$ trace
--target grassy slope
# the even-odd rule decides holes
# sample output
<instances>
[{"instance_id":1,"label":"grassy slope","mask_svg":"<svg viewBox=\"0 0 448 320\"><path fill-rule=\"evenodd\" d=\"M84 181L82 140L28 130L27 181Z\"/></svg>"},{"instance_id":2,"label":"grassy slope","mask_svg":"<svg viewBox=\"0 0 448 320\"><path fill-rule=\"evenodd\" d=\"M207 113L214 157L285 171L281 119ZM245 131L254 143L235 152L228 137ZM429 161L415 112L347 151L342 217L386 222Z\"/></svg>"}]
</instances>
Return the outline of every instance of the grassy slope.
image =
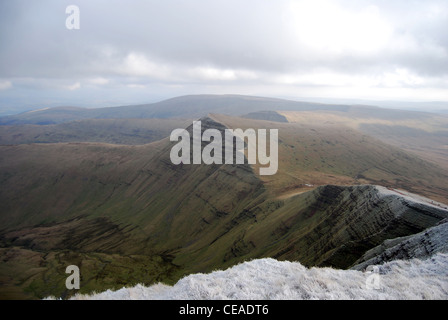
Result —
<instances>
[{"instance_id":1,"label":"grassy slope","mask_svg":"<svg viewBox=\"0 0 448 320\"><path fill-rule=\"evenodd\" d=\"M403 112L398 110L394 110L365 108L352 108L345 112L319 111L315 112L303 111L304 112L290 111L279 112L286 117L289 122L300 124L313 125L324 125L328 127L341 126L345 126L357 130L374 137L386 143L396 146L413 153L426 160L433 162L447 170L448 166L448 116L444 115L419 112Z\"/></svg>"},{"instance_id":2,"label":"grassy slope","mask_svg":"<svg viewBox=\"0 0 448 320\"><path fill-rule=\"evenodd\" d=\"M279 132L279 171L275 176L261 176L271 192L277 195L309 189L306 185L316 186L329 184L346 185L365 183L369 183L400 188L429 197L442 202L447 202L448 196L448 187L446 183L448 176L448 171L437 164L423 160L414 154L384 143L348 126L337 124L323 123L306 118L302 119L299 123L283 123L267 121L261 121L218 115L212 116L229 127L240 128L277 128ZM298 118L303 113L296 113Z\"/></svg>"}]
</instances>

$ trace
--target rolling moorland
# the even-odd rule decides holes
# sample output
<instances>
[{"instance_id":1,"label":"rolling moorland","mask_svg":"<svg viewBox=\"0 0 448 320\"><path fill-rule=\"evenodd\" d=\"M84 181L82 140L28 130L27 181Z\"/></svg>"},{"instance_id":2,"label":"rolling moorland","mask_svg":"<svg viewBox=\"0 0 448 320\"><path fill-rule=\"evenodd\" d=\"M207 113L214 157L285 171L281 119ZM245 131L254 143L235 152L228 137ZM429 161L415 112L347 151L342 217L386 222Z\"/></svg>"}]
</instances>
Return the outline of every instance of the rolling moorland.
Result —
<instances>
[{"instance_id":1,"label":"rolling moorland","mask_svg":"<svg viewBox=\"0 0 448 320\"><path fill-rule=\"evenodd\" d=\"M81 272L81 294L139 284L150 285L157 282L172 284L187 274L229 267L250 259L267 257L300 262L304 266L327 266L346 269L352 267L368 252L388 240L417 234L447 218L448 186L448 116L428 113L392 110L363 106L329 105L244 96L203 96L180 97L149 105L97 109L55 108L0 118L0 298L32 299L53 296L66 298L76 293L65 288L65 266L72 264L79 265ZM191 120L201 118L202 129L249 128L279 129L279 170L274 176L258 176L258 165L172 165L169 156L173 144L168 137L173 128L191 128ZM424 203L408 201L400 195L405 191L426 197ZM379 191L375 184L394 190L392 195Z\"/></svg>"}]
</instances>

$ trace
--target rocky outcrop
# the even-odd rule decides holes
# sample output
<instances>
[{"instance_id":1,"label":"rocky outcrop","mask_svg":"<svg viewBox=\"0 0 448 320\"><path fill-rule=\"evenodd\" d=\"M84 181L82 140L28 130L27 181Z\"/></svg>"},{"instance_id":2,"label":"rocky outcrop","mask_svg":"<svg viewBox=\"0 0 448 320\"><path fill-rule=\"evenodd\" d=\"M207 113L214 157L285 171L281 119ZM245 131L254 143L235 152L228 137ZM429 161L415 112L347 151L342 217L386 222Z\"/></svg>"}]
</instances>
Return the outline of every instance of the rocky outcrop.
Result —
<instances>
[{"instance_id":1,"label":"rocky outcrop","mask_svg":"<svg viewBox=\"0 0 448 320\"><path fill-rule=\"evenodd\" d=\"M375 265L399 259L411 259L413 258L426 259L437 253L448 253L448 219L444 219L437 225L415 235L387 240L380 245L368 251L357 261L355 266L351 269L362 270L371 265Z\"/></svg>"},{"instance_id":2,"label":"rocky outcrop","mask_svg":"<svg viewBox=\"0 0 448 320\"><path fill-rule=\"evenodd\" d=\"M412 198L410 194L403 195L396 191L372 185L362 185L358 186L321 186L311 192L297 196L285 202L284 206L273 214L280 214L284 211L289 212L289 217L283 220L272 241L278 243L277 247L268 254L275 258L289 260L297 260L307 266L329 266L339 268L349 268L366 252L387 240L414 235L436 225L442 220L448 217L448 210L420 197Z\"/></svg>"}]
</instances>

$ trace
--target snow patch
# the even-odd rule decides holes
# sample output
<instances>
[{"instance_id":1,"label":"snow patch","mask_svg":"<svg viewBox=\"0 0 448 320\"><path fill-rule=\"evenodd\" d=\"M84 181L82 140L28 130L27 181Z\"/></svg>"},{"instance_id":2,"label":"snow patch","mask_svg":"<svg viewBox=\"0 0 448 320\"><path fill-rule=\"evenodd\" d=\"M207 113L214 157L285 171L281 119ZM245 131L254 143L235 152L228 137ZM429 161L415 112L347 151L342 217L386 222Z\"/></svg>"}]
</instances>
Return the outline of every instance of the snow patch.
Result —
<instances>
[{"instance_id":1,"label":"snow patch","mask_svg":"<svg viewBox=\"0 0 448 320\"><path fill-rule=\"evenodd\" d=\"M374 185L379 194L386 196L394 195L404 199L408 201L408 202L422 204L433 207L439 209L448 210L448 205L433 200L420 195L416 194L403 190L388 188L382 186Z\"/></svg>"}]
</instances>

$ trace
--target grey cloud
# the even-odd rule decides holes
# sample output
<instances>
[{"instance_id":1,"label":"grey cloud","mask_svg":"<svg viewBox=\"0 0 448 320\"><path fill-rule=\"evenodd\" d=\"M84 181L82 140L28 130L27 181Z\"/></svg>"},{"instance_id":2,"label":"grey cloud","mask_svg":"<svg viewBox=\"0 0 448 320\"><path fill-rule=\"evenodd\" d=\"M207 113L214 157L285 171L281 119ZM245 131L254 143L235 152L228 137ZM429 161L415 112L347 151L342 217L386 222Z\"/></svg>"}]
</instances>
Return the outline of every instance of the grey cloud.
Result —
<instances>
[{"instance_id":1,"label":"grey cloud","mask_svg":"<svg viewBox=\"0 0 448 320\"><path fill-rule=\"evenodd\" d=\"M131 84L156 84L191 86L195 90L202 84L205 88L209 85L248 85L251 89L271 83L276 86L275 79L300 74L306 75L321 70L349 76L375 76L393 72L401 68L417 76L430 79L429 83L446 83L444 79L448 74L448 4L443 0L419 1L362 1L342 0L335 2L322 1L320 9L300 17L310 18L310 23L295 21L292 7L306 8L312 1L301 7L303 1L286 0L272 1L263 0L231 1L227 0L153 1L125 0L67 1L54 0L32 1L17 0L0 2L0 79L14 87L26 83L23 79L45 79L45 83L52 80L72 84L80 83L80 91L87 87L123 86L123 91ZM356 33L363 31L353 18L353 25L346 21L375 6L376 15L390 28L387 41L375 48L375 29L367 29L364 38ZM326 36L336 30L354 33L361 44L343 43L340 48L326 47ZM70 4L78 5L81 12L81 30L67 30L65 26L65 7ZM93 78L115 79L111 81L91 82ZM131 57L137 57L132 68L129 64ZM312 37L315 33L317 46L313 48ZM342 12L331 12L335 8L342 8ZM302 35L311 35L303 40Z\"/></svg>"}]
</instances>

